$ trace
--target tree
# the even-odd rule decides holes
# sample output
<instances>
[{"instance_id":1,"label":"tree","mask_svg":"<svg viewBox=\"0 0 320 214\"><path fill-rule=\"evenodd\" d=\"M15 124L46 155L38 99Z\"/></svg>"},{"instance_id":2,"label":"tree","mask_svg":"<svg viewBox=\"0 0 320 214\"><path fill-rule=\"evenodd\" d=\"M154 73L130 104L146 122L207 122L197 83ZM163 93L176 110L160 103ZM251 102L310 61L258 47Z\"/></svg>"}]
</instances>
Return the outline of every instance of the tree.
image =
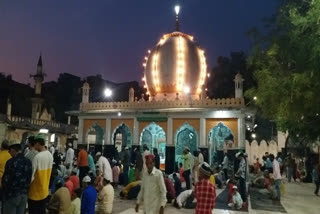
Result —
<instances>
[{"instance_id":1,"label":"tree","mask_svg":"<svg viewBox=\"0 0 320 214\"><path fill-rule=\"evenodd\" d=\"M270 29L268 33L262 34L255 29L250 31L250 35L253 39L254 45L249 61L249 66L255 70L254 77L257 83L257 87L252 88L245 93L247 98L258 97L256 104L261 110L264 116L276 122L278 129L282 131L288 131L290 140L305 145L319 139L320 133L320 95L319 97L320 87L320 0L305 0L303 1L283 1L276 15L269 21Z\"/></svg>"}]
</instances>

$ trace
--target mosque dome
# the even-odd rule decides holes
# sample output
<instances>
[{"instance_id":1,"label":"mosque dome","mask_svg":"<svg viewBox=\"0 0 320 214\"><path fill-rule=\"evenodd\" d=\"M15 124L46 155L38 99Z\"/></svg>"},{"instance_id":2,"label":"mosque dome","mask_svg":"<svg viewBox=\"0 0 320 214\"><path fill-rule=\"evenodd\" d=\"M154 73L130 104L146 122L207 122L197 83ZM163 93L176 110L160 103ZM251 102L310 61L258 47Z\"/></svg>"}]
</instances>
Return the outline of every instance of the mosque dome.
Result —
<instances>
[{"instance_id":1,"label":"mosque dome","mask_svg":"<svg viewBox=\"0 0 320 214\"><path fill-rule=\"evenodd\" d=\"M163 35L160 40L153 49L149 50L144 62L143 65L145 67L143 80L149 95L154 96L161 94L165 94L165 96L169 94L189 94L193 96L199 96L204 86L207 74L207 66L204 52L193 40L192 36L177 31L175 32Z\"/></svg>"}]
</instances>

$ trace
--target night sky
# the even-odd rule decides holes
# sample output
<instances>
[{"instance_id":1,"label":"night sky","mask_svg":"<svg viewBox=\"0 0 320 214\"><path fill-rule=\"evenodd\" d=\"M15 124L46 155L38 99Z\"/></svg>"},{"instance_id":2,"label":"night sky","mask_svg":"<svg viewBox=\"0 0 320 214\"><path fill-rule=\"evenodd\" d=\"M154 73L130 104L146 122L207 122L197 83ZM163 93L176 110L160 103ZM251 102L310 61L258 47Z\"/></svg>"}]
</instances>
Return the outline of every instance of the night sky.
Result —
<instances>
[{"instance_id":1,"label":"night sky","mask_svg":"<svg viewBox=\"0 0 320 214\"><path fill-rule=\"evenodd\" d=\"M26 0L20 1L0 0L0 72L11 74L15 80L22 82L32 82L28 74L35 73L37 61L41 50L43 58L43 62L47 75L46 80L56 80L59 73L66 72L81 76L101 74L103 78L117 82L140 80L143 73L142 62L147 50L152 48L163 34L173 31L175 21L174 6L177 1L169 0ZM271 15L275 12L277 5L277 0L186 0L179 2L181 6L180 19L181 31L193 35L195 39L205 51L209 68L215 65L217 57L221 55L228 56L231 51L243 51L248 52L250 48L250 42L245 33L252 26L262 26L262 19Z\"/></svg>"}]
</instances>

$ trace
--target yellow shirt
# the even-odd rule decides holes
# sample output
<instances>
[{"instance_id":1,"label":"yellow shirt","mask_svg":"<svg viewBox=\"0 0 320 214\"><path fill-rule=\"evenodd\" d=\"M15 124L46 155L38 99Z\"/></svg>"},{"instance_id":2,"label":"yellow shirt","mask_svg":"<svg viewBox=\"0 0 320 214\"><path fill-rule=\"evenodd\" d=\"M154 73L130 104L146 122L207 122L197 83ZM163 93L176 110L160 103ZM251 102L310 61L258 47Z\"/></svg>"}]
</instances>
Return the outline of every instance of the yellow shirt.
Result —
<instances>
[{"instance_id":1,"label":"yellow shirt","mask_svg":"<svg viewBox=\"0 0 320 214\"><path fill-rule=\"evenodd\" d=\"M211 175L210 177L210 181L215 187L215 179L214 175Z\"/></svg>"},{"instance_id":2,"label":"yellow shirt","mask_svg":"<svg viewBox=\"0 0 320 214\"><path fill-rule=\"evenodd\" d=\"M46 150L46 151L39 152L34 158L32 162L33 173L32 177L32 181L30 185L29 192L29 199L37 201L42 200L46 198L48 196L49 192L49 185L52 168L53 160L53 158L50 152Z\"/></svg>"},{"instance_id":3,"label":"yellow shirt","mask_svg":"<svg viewBox=\"0 0 320 214\"><path fill-rule=\"evenodd\" d=\"M1 188L1 183L2 177L4 173L6 163L11 157L10 152L9 154L8 150L1 150L0 153L0 186Z\"/></svg>"}]
</instances>

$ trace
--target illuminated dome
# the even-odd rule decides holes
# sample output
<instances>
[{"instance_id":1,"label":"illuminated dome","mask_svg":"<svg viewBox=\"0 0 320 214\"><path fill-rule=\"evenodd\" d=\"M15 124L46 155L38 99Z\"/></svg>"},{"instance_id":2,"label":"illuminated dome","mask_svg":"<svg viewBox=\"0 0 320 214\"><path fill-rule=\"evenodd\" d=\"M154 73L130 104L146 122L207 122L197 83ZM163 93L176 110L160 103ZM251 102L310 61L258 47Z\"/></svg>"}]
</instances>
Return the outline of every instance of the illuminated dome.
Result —
<instances>
[{"instance_id":1,"label":"illuminated dome","mask_svg":"<svg viewBox=\"0 0 320 214\"><path fill-rule=\"evenodd\" d=\"M169 34L165 34L158 43L152 50L148 51L149 55L145 57L145 61L143 65L145 68L144 76L145 88L147 88L149 94L153 97L162 96L162 95L167 96L189 94L193 97L199 97L204 85L207 74L207 70L206 59L204 53L194 41L192 36L179 32L174 32Z\"/></svg>"}]
</instances>

